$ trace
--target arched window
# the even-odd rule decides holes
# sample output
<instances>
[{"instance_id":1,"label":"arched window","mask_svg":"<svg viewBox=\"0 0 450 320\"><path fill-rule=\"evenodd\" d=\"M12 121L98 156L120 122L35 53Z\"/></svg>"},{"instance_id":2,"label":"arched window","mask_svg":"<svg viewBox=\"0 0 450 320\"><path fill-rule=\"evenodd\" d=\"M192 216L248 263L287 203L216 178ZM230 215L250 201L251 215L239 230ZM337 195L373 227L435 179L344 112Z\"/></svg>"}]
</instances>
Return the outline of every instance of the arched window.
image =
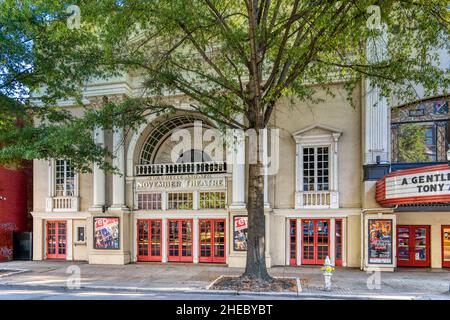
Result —
<instances>
[{"instance_id":1,"label":"arched window","mask_svg":"<svg viewBox=\"0 0 450 320\"><path fill-rule=\"evenodd\" d=\"M201 121L203 126L207 128L212 128L211 124L205 120L195 115L188 114L186 115L182 115L159 121L154 121L151 125L153 128L143 146L141 152L139 162L141 164L151 164L155 163L155 157L161 146L165 141L170 144L170 135L175 129L192 127L195 121ZM181 160L177 161L178 163L190 162L184 160L193 157L190 155L191 149L180 156ZM200 150L195 150L194 155L196 158L195 152L203 152ZM201 157L199 159L205 157L200 153Z\"/></svg>"},{"instance_id":2,"label":"arched window","mask_svg":"<svg viewBox=\"0 0 450 320\"><path fill-rule=\"evenodd\" d=\"M192 149L185 152L178 158L177 163L182 163L203 162L208 162L212 161L209 155L208 155L204 152L201 150Z\"/></svg>"}]
</instances>

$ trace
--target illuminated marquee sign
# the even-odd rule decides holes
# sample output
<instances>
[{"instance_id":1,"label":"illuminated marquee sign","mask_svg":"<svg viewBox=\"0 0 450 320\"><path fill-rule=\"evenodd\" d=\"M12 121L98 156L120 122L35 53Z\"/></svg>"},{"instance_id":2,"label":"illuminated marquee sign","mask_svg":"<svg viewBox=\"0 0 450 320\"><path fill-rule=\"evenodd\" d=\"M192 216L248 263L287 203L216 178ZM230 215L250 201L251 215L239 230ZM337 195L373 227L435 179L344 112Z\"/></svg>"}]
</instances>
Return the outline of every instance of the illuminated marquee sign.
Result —
<instances>
[{"instance_id":1,"label":"illuminated marquee sign","mask_svg":"<svg viewBox=\"0 0 450 320\"><path fill-rule=\"evenodd\" d=\"M447 164L400 170L388 174L377 182L377 189L376 198L379 203L383 205L391 205L408 204L423 203L450 202L450 168Z\"/></svg>"},{"instance_id":2,"label":"illuminated marquee sign","mask_svg":"<svg viewBox=\"0 0 450 320\"><path fill-rule=\"evenodd\" d=\"M135 186L136 192L157 191L188 190L198 190L202 189L206 190L213 189L226 189L226 178L209 175L173 175L171 176L159 176L140 178L136 179L136 182Z\"/></svg>"}]
</instances>

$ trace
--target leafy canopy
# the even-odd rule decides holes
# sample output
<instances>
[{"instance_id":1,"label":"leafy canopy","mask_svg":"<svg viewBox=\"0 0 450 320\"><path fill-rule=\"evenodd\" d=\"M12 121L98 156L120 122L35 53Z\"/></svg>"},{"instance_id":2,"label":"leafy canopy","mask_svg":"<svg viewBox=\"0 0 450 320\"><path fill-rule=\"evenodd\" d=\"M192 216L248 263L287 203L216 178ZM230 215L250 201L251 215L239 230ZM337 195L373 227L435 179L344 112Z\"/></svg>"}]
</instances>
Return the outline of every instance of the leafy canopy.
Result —
<instances>
[{"instance_id":1,"label":"leafy canopy","mask_svg":"<svg viewBox=\"0 0 450 320\"><path fill-rule=\"evenodd\" d=\"M416 98L416 86L423 86L426 95L433 95L442 90L448 92L450 80L449 70L438 67L437 49L449 51L449 11L447 1L426 0L382 1L354 0L345 1L227 0L78 1L81 12L81 28L72 30L67 27L65 8L72 3L57 1L6 0L0 3L0 32L1 62L0 93L11 99L20 100L23 114L35 120L35 126L16 130L0 127L0 141L6 146L0 152L0 159L6 160L19 156L27 158L71 157L78 168L90 170L86 162L98 162L107 153L88 141L93 127L98 126L108 129L115 125L123 125L130 129L144 121L144 116L150 113L161 113L178 109L162 98L170 94L184 94L189 100L191 109L212 118L224 127L263 128L269 123L272 112L281 98L294 96L300 100L314 100L314 91L332 82L343 81L350 94L363 78L368 78L386 96L409 100ZM72 97L81 102L82 84L95 78L104 78L126 73L139 78L140 94L118 103L107 103L102 109L87 105L85 116L76 120L73 115L55 107L56 100ZM40 91L42 105L38 108L27 92L34 92L44 84L46 91ZM381 56L383 44L387 51ZM246 121L236 121L241 116ZM368 60L368 54L376 57Z\"/></svg>"}]
</instances>

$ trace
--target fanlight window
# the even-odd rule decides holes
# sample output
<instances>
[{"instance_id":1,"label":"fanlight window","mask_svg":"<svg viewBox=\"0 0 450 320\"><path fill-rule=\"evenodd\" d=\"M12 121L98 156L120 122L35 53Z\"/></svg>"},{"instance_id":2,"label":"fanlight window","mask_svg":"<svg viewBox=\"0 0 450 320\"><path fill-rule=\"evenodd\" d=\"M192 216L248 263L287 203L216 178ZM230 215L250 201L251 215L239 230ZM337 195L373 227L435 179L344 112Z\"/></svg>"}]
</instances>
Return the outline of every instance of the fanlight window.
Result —
<instances>
[{"instance_id":1,"label":"fanlight window","mask_svg":"<svg viewBox=\"0 0 450 320\"><path fill-rule=\"evenodd\" d=\"M185 127L191 125L196 121L202 121L203 125L210 127L209 123L202 119L191 115L181 115L183 116L174 117L169 119L165 121L159 121L152 125L153 129L149 135L142 149L140 157L140 164L152 164L154 159L155 154L161 142L166 139L168 134L178 128ZM188 162L186 161L178 161L181 162Z\"/></svg>"}]
</instances>

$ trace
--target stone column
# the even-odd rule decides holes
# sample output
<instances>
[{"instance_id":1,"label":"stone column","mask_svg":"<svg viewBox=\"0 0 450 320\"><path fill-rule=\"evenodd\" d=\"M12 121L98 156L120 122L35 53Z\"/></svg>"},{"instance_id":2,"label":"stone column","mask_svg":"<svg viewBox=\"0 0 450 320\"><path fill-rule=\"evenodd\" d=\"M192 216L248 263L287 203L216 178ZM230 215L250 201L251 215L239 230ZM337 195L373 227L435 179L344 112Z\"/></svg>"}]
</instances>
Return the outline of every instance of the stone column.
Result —
<instances>
[{"instance_id":1,"label":"stone column","mask_svg":"<svg viewBox=\"0 0 450 320\"><path fill-rule=\"evenodd\" d=\"M105 172L96 164L94 164L93 173L93 209L100 209L106 204L105 199ZM104 130L100 128L94 128L94 140L97 145L103 147L105 140L104 134Z\"/></svg>"},{"instance_id":2,"label":"stone column","mask_svg":"<svg viewBox=\"0 0 450 320\"><path fill-rule=\"evenodd\" d=\"M239 130L235 130L233 135L235 143L232 147L233 157L232 187L232 203L230 207L234 209L239 209L246 208L245 197L245 174L246 176L245 167L245 137L244 132Z\"/></svg>"},{"instance_id":3,"label":"stone column","mask_svg":"<svg viewBox=\"0 0 450 320\"><path fill-rule=\"evenodd\" d=\"M115 127L113 130L113 152L114 156L113 162L113 166L117 168L120 174L113 174L113 191L112 208L125 208L125 192L124 159L124 149L123 132L123 128L119 128Z\"/></svg>"},{"instance_id":4,"label":"stone column","mask_svg":"<svg viewBox=\"0 0 450 320\"><path fill-rule=\"evenodd\" d=\"M162 263L166 263L168 260L168 253L167 255L168 249L168 240L167 242L168 236L168 223L167 218L162 218L162 228L161 232L162 240L161 246L162 254Z\"/></svg>"},{"instance_id":5,"label":"stone column","mask_svg":"<svg viewBox=\"0 0 450 320\"><path fill-rule=\"evenodd\" d=\"M377 156L379 156L380 163L385 163L390 162L390 110L388 104L387 98L381 96L380 88L374 85L370 79L366 78L365 83L365 90L364 94L365 98L364 105L365 103L364 114L365 134L364 165L377 164ZM384 60L387 56L387 33L384 29L381 35L375 38L368 39L367 44L367 59L369 63L378 63Z\"/></svg>"},{"instance_id":6,"label":"stone column","mask_svg":"<svg viewBox=\"0 0 450 320\"><path fill-rule=\"evenodd\" d=\"M46 240L45 221L44 222L42 218L37 217L33 217L33 240L32 238L33 244L33 260L37 261L39 260L43 260L45 257Z\"/></svg>"},{"instance_id":7,"label":"stone column","mask_svg":"<svg viewBox=\"0 0 450 320\"><path fill-rule=\"evenodd\" d=\"M193 219L193 263L199 263L199 220L197 217Z\"/></svg>"}]
</instances>

